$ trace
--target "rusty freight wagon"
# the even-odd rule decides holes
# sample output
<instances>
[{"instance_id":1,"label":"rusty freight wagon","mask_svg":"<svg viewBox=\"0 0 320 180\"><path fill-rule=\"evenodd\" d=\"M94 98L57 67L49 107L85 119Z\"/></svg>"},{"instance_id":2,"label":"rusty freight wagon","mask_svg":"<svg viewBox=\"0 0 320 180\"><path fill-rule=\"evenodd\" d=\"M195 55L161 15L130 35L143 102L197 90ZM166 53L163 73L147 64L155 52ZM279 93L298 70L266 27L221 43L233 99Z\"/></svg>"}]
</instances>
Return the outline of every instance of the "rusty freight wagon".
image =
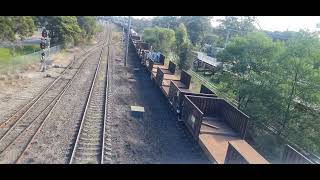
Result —
<instances>
[{"instance_id":1,"label":"rusty freight wagon","mask_svg":"<svg viewBox=\"0 0 320 180\"><path fill-rule=\"evenodd\" d=\"M200 93L193 92L188 88L179 87L177 83L175 81L171 81L170 84L169 90L168 99L175 113L176 112L178 115L180 119L183 106L185 95L203 96L208 97L217 97L217 95L212 91L205 86L203 85L201 85Z\"/></svg>"},{"instance_id":2,"label":"rusty freight wagon","mask_svg":"<svg viewBox=\"0 0 320 180\"><path fill-rule=\"evenodd\" d=\"M155 80L158 85L162 85L160 83L160 79L159 79L163 74L168 75L174 75L175 73L176 67L175 63L174 63L171 61L169 61L169 64L167 68L165 65L153 65L153 62L149 62L151 63L150 66L151 64L150 68L152 65L152 69L151 78Z\"/></svg>"},{"instance_id":3,"label":"rusty freight wagon","mask_svg":"<svg viewBox=\"0 0 320 180\"><path fill-rule=\"evenodd\" d=\"M167 98L169 97L169 93L170 83L173 82L175 83L177 87L184 89L189 89L191 81L191 77L186 71L182 70L180 76L179 76L176 74L165 74L163 70L159 68L158 67L156 78L156 82L159 86L164 94Z\"/></svg>"},{"instance_id":4,"label":"rusty freight wagon","mask_svg":"<svg viewBox=\"0 0 320 180\"><path fill-rule=\"evenodd\" d=\"M249 117L223 99L214 97L209 97L186 95L182 112L182 119L193 136L199 143L201 147L213 163L222 164L230 162L236 163L233 159L239 159L239 163L245 163L262 164L269 163L265 159L248 144L244 139L249 118Z\"/></svg>"}]
</instances>

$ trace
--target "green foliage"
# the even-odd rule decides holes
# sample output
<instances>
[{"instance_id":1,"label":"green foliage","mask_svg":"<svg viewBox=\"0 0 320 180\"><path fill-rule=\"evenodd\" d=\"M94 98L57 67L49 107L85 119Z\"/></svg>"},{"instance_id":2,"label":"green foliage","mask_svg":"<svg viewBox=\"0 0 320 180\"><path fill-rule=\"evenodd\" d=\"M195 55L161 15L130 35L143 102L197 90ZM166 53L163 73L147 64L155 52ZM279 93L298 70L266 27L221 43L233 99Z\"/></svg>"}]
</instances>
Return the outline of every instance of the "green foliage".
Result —
<instances>
[{"instance_id":1,"label":"green foliage","mask_svg":"<svg viewBox=\"0 0 320 180\"><path fill-rule=\"evenodd\" d=\"M281 32L277 31L272 32L268 31L265 31L267 35L268 35L274 39L272 40L277 40L286 41L294 36L298 34L298 32L292 31L285 31Z\"/></svg>"},{"instance_id":2,"label":"green foliage","mask_svg":"<svg viewBox=\"0 0 320 180\"><path fill-rule=\"evenodd\" d=\"M3 59L9 58L13 56L17 56L22 55L33 53L40 50L40 49L39 45L26 45L22 46L19 46L11 48L0 48L0 58Z\"/></svg>"},{"instance_id":3,"label":"green foliage","mask_svg":"<svg viewBox=\"0 0 320 180\"><path fill-rule=\"evenodd\" d=\"M234 33L236 35L242 32L251 32L255 30L256 30L254 23L256 21L256 17L252 16L226 16L225 19L223 19L219 20L221 24L217 27L222 30L225 29L231 29L239 31Z\"/></svg>"},{"instance_id":4,"label":"green foliage","mask_svg":"<svg viewBox=\"0 0 320 180\"><path fill-rule=\"evenodd\" d=\"M90 40L96 32L98 32L100 27L97 24L97 20L95 16L35 16L33 18L38 27L43 27L44 25L48 31L49 29L49 36L51 39L51 45L61 44L63 45L70 44L74 44L76 45L85 40Z\"/></svg>"},{"instance_id":5,"label":"green foliage","mask_svg":"<svg viewBox=\"0 0 320 180\"><path fill-rule=\"evenodd\" d=\"M187 70L191 67L192 47L191 43L187 42L184 42L184 43L180 45L180 48L178 56L179 56L178 67L181 69Z\"/></svg>"},{"instance_id":6,"label":"green foliage","mask_svg":"<svg viewBox=\"0 0 320 180\"><path fill-rule=\"evenodd\" d=\"M283 103L283 112L280 123L281 125L280 132L284 135L290 137L292 136L303 135L304 139L298 138L291 138L297 141L296 142L319 152L320 150L320 144L316 146L312 143L320 142L313 137L320 135L319 130L320 126L317 120L320 116L314 109L319 108L320 104L319 94L320 70L314 68L314 64L319 63L320 51L319 52L320 44L318 37L314 34L302 31L297 35L288 40L287 44L287 50L283 55L283 57L279 63L281 69L281 73L279 73L280 80L280 84L279 88L282 93Z\"/></svg>"},{"instance_id":7,"label":"green foliage","mask_svg":"<svg viewBox=\"0 0 320 180\"><path fill-rule=\"evenodd\" d=\"M62 45L71 44L77 44L79 41L81 37L81 33L82 31L77 21L77 17L75 16L48 16L44 17L41 17L39 21L37 21L43 23L42 25L46 24L46 29L49 30L49 36L51 39L51 45L62 44Z\"/></svg>"},{"instance_id":8,"label":"green foliage","mask_svg":"<svg viewBox=\"0 0 320 180\"><path fill-rule=\"evenodd\" d=\"M10 49L12 55L15 56L23 55L33 53L37 51L40 51L40 49L39 45L23 45L25 46L20 46L13 48Z\"/></svg>"},{"instance_id":9,"label":"green foliage","mask_svg":"<svg viewBox=\"0 0 320 180\"><path fill-rule=\"evenodd\" d=\"M320 135L319 116L319 112L315 110L320 107L319 90L320 76L320 70L315 65L319 63L320 51L320 41L316 35L308 32L301 32L291 37L285 42L274 41L263 33L251 32L242 37L238 36L233 38L224 51L218 54L218 60L225 63L227 73L221 73L217 74L216 81L226 83L226 89L232 89L239 103L239 108L251 116L251 121L255 126L261 123L275 128L277 134L315 153L320 153L320 143L317 137ZM281 142L270 137L270 141L269 146L276 146ZM267 144L256 139L257 146L267 149ZM252 129L252 137L262 137L257 129ZM268 153L277 153L278 151L271 151Z\"/></svg>"},{"instance_id":10,"label":"green foliage","mask_svg":"<svg viewBox=\"0 0 320 180\"><path fill-rule=\"evenodd\" d=\"M0 40L16 41L16 36L18 36L21 38L19 39L24 39L26 37L30 36L34 33L35 29L34 21L33 20L31 16L0 16Z\"/></svg>"},{"instance_id":11,"label":"green foliage","mask_svg":"<svg viewBox=\"0 0 320 180\"><path fill-rule=\"evenodd\" d=\"M186 27L185 26L183 23L180 23L178 28L177 28L175 32L176 44L178 47L181 43L182 44L186 42L189 42L189 40Z\"/></svg>"},{"instance_id":12,"label":"green foliage","mask_svg":"<svg viewBox=\"0 0 320 180\"><path fill-rule=\"evenodd\" d=\"M15 25L14 32L20 36L20 38L24 39L26 37L33 35L34 31L35 31L35 27L34 22L31 16L22 16L18 17L15 17Z\"/></svg>"},{"instance_id":13,"label":"green foliage","mask_svg":"<svg viewBox=\"0 0 320 180\"><path fill-rule=\"evenodd\" d=\"M158 16L152 19L152 26L156 26L165 28L169 28L173 29L177 28L179 24L178 20L179 20L177 16Z\"/></svg>"},{"instance_id":14,"label":"green foliage","mask_svg":"<svg viewBox=\"0 0 320 180\"><path fill-rule=\"evenodd\" d=\"M138 19L132 18L132 23L131 21L132 27L137 33L141 33L142 34L144 29L150 27L152 27L152 21L148 19Z\"/></svg>"},{"instance_id":15,"label":"green foliage","mask_svg":"<svg viewBox=\"0 0 320 180\"><path fill-rule=\"evenodd\" d=\"M182 16L179 21L184 24L187 28L187 31L190 39L193 45L195 45L198 43L200 43L205 35L206 32L208 31L212 28L210 22L212 17L208 16Z\"/></svg>"},{"instance_id":16,"label":"green foliage","mask_svg":"<svg viewBox=\"0 0 320 180\"><path fill-rule=\"evenodd\" d=\"M0 40L5 40L14 41L15 39L15 34L13 30L13 25L12 18L4 16L0 16L0 30L1 28L0 36Z\"/></svg>"},{"instance_id":17,"label":"green foliage","mask_svg":"<svg viewBox=\"0 0 320 180\"><path fill-rule=\"evenodd\" d=\"M98 30L98 26L97 24L96 17L92 16L77 16L77 20L79 25L82 30L84 40L85 39L86 39L90 40Z\"/></svg>"},{"instance_id":18,"label":"green foliage","mask_svg":"<svg viewBox=\"0 0 320 180\"><path fill-rule=\"evenodd\" d=\"M276 59L283 50L283 45L279 42L273 42L271 38L267 37L265 34L258 32L254 32L242 37L238 36L234 38L226 48L218 57L223 62L228 63L233 65L230 70L241 76L247 75L252 71L256 73L259 73L263 71L270 71L272 67L272 60Z\"/></svg>"},{"instance_id":19,"label":"green foliage","mask_svg":"<svg viewBox=\"0 0 320 180\"><path fill-rule=\"evenodd\" d=\"M192 50L192 46L188 37L187 30L184 24L182 23L181 22L175 32L176 42L176 53L178 56L179 57L177 65L178 65L179 69L189 69L190 67L190 59Z\"/></svg>"},{"instance_id":20,"label":"green foliage","mask_svg":"<svg viewBox=\"0 0 320 180\"><path fill-rule=\"evenodd\" d=\"M173 46L174 46L175 38L175 32L171 29L155 27L156 28L149 28L145 29L143 35L143 39L148 43L150 43L155 51L159 51L167 55L170 51Z\"/></svg>"},{"instance_id":21,"label":"green foliage","mask_svg":"<svg viewBox=\"0 0 320 180\"><path fill-rule=\"evenodd\" d=\"M256 20L257 19L253 16L226 16L225 19L217 20L221 23L220 24L215 30L215 33L219 36L221 37L219 44L224 44L225 39L227 38L228 32L229 30L229 38L234 37L238 35L244 35L249 32L255 31L256 29L254 25L254 23Z\"/></svg>"},{"instance_id":22,"label":"green foliage","mask_svg":"<svg viewBox=\"0 0 320 180\"><path fill-rule=\"evenodd\" d=\"M8 48L0 48L0 63L2 63L8 60L11 56L10 49Z\"/></svg>"},{"instance_id":23,"label":"green foliage","mask_svg":"<svg viewBox=\"0 0 320 180\"><path fill-rule=\"evenodd\" d=\"M211 45L216 46L219 38L216 34L210 33L211 34L206 34L203 39L202 42L202 44L207 44Z\"/></svg>"}]
</instances>

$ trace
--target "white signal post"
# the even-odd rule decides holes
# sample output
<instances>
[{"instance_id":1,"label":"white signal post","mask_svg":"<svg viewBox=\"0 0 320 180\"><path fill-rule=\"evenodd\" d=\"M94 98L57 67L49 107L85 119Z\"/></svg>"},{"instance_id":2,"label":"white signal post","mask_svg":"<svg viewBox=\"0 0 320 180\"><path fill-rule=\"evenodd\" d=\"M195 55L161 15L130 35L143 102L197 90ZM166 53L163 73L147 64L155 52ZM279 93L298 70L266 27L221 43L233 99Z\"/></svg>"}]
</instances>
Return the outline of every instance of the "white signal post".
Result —
<instances>
[{"instance_id":1,"label":"white signal post","mask_svg":"<svg viewBox=\"0 0 320 180\"><path fill-rule=\"evenodd\" d=\"M124 65L125 67L127 63L128 51L129 41L131 30L130 31L131 27L130 28L131 24L131 16L129 16L128 26L127 35L127 40L126 49L125 58Z\"/></svg>"}]
</instances>

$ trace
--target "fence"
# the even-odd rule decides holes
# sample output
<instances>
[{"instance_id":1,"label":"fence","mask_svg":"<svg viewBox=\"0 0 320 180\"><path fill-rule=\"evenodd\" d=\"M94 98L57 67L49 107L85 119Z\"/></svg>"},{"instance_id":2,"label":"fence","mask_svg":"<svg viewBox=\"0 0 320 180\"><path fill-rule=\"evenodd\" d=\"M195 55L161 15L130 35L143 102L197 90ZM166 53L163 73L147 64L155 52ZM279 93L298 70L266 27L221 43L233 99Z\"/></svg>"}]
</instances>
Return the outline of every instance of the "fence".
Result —
<instances>
[{"instance_id":1,"label":"fence","mask_svg":"<svg viewBox=\"0 0 320 180\"><path fill-rule=\"evenodd\" d=\"M0 73L8 73L20 71L21 69L22 68L28 65L33 64L37 62L40 62L40 59L42 51L38 51L33 53L21 56L12 57L0 65ZM54 54L60 52L61 47L59 45L57 46L51 47L50 49L46 50L49 54L49 58Z\"/></svg>"},{"instance_id":2,"label":"fence","mask_svg":"<svg viewBox=\"0 0 320 180\"><path fill-rule=\"evenodd\" d=\"M208 87L211 90L217 94L218 96L223 98L233 105L237 107L238 106L238 102L237 101L233 99L228 97L229 96L224 93L220 92L219 92L217 88L214 84L211 83L203 77L190 69L187 72L193 77L201 81L201 83Z\"/></svg>"}]
</instances>

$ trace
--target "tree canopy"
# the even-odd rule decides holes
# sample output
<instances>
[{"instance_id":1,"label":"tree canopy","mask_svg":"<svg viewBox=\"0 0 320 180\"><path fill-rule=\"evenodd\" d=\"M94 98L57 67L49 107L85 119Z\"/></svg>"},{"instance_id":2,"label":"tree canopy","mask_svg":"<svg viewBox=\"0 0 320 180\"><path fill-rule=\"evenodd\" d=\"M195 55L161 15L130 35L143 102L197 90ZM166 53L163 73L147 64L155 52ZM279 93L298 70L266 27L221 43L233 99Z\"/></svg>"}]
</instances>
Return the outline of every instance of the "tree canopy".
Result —
<instances>
[{"instance_id":1,"label":"tree canopy","mask_svg":"<svg viewBox=\"0 0 320 180\"><path fill-rule=\"evenodd\" d=\"M190 67L190 59L192 48L190 41L188 37L187 30L184 24L182 22L178 27L175 32L176 42L176 53L178 56L179 57L177 61L179 62L177 64L180 69L189 69Z\"/></svg>"},{"instance_id":2,"label":"tree canopy","mask_svg":"<svg viewBox=\"0 0 320 180\"><path fill-rule=\"evenodd\" d=\"M196 44L201 42L201 41L205 35L205 32L210 31L211 27L211 21L212 17L208 16L182 16L180 20L187 28L187 31L190 39L193 45L197 45Z\"/></svg>"},{"instance_id":3,"label":"tree canopy","mask_svg":"<svg viewBox=\"0 0 320 180\"><path fill-rule=\"evenodd\" d=\"M316 109L320 107L319 83L320 82L319 69L314 65L319 63L319 53L320 41L316 35L308 32L301 31L296 35L289 38L287 42L274 41L264 33L260 32L255 32L249 33L244 36L237 36L233 38L224 51L218 55L218 60L223 62L229 65L226 73L222 73L218 79L223 82L225 88L236 97L239 103L239 108L251 116L253 122L262 123L268 126L274 127L277 134L293 142L314 152L320 152L320 141L314 138L319 136L319 123L317 121L320 116ZM255 134L254 136L258 137L262 134ZM267 147L266 143L263 147Z\"/></svg>"},{"instance_id":4,"label":"tree canopy","mask_svg":"<svg viewBox=\"0 0 320 180\"><path fill-rule=\"evenodd\" d=\"M52 45L59 44L65 45L69 43L74 44L72 43L77 44L84 39L91 39L93 36L97 31L97 22L95 17L93 16L38 16L34 17L36 24L40 27L41 27L45 26L48 31L49 29L49 36L51 39L51 43Z\"/></svg>"},{"instance_id":5,"label":"tree canopy","mask_svg":"<svg viewBox=\"0 0 320 180\"><path fill-rule=\"evenodd\" d=\"M156 26L165 28L169 28L174 29L178 27L179 23L179 17L175 16L158 16L152 19L152 26Z\"/></svg>"},{"instance_id":6,"label":"tree canopy","mask_svg":"<svg viewBox=\"0 0 320 180\"><path fill-rule=\"evenodd\" d=\"M20 37L20 39L23 39L33 34L35 30L35 25L33 20L31 16L0 16L0 40L16 41L16 36Z\"/></svg>"},{"instance_id":7,"label":"tree canopy","mask_svg":"<svg viewBox=\"0 0 320 180\"><path fill-rule=\"evenodd\" d=\"M175 32L171 29L156 27L152 28L148 28L144 30L143 37L146 42L151 44L152 45L154 50L163 52L165 54L169 53L174 45L175 39Z\"/></svg>"}]
</instances>

